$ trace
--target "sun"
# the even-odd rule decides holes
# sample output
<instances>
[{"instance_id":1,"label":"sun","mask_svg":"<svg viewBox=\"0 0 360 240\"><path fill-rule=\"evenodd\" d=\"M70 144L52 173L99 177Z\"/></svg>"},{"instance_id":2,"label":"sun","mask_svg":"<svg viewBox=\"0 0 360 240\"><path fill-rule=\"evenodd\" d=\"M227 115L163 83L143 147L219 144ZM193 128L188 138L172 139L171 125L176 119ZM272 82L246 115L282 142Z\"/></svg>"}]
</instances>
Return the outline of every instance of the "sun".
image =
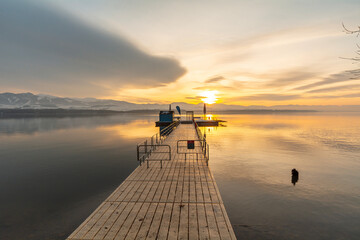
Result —
<instances>
[{"instance_id":1,"label":"sun","mask_svg":"<svg viewBox=\"0 0 360 240\"><path fill-rule=\"evenodd\" d=\"M205 91L200 94L200 96L202 96L201 100L205 103L207 104L211 104L215 103L218 99L216 95L217 93L218 95L218 91L214 90L215 91Z\"/></svg>"}]
</instances>

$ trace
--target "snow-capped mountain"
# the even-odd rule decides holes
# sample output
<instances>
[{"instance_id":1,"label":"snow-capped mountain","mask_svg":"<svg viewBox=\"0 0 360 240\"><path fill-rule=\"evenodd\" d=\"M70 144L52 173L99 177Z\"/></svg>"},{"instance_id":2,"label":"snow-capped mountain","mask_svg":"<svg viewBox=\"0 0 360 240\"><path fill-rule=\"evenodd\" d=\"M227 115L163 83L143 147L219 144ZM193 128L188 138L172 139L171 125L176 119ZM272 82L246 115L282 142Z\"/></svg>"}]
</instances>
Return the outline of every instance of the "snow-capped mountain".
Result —
<instances>
[{"instance_id":1,"label":"snow-capped mountain","mask_svg":"<svg viewBox=\"0 0 360 240\"><path fill-rule=\"evenodd\" d=\"M82 99L64 98L46 95L35 95L31 93L21 93L17 94L11 93L0 93L0 108L11 108L34 109L52 109L56 108L69 109L76 109L117 110L122 111L144 109L158 109L161 105L153 104L149 104L146 108L140 104L136 104L123 101L110 100L90 99Z\"/></svg>"},{"instance_id":2,"label":"snow-capped mountain","mask_svg":"<svg viewBox=\"0 0 360 240\"><path fill-rule=\"evenodd\" d=\"M65 98L41 94L37 95L30 93L0 93L0 108L5 109L12 109L16 108L25 109L55 109L59 108L64 109L80 109L103 110L128 111L131 110L168 110L168 104L137 104L124 101L95 99L96 98ZM202 105L198 105L183 103L177 103L182 109L193 110L201 110ZM175 108L175 104L173 107Z\"/></svg>"}]
</instances>

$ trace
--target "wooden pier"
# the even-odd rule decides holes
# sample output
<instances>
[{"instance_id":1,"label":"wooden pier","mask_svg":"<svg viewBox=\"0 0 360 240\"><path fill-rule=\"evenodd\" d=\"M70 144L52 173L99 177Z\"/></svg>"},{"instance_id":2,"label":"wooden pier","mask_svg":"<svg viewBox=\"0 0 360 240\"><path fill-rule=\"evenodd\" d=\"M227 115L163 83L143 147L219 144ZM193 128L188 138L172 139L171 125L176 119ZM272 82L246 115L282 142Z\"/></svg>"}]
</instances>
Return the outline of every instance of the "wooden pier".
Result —
<instances>
[{"instance_id":1,"label":"wooden pier","mask_svg":"<svg viewBox=\"0 0 360 240\"><path fill-rule=\"evenodd\" d=\"M179 124L161 144L170 146L171 152L171 161L163 146L156 147L148 158L149 162L145 161L141 166L137 167L131 175L68 237L68 240L89 239L207 239L236 239L234 232L228 217L216 183L201 148L197 146L199 138L194 124ZM195 140L195 149L187 149L182 145L184 141L178 140Z\"/></svg>"}]
</instances>

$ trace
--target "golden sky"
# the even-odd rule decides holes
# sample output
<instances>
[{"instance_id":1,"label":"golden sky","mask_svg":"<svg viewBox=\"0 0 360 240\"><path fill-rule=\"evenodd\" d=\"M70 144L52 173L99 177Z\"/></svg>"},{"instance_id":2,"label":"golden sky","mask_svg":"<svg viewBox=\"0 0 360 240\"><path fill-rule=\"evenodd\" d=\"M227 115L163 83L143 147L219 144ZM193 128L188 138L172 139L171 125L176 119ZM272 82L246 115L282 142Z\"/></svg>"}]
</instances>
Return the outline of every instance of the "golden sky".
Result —
<instances>
[{"instance_id":1,"label":"golden sky","mask_svg":"<svg viewBox=\"0 0 360 240\"><path fill-rule=\"evenodd\" d=\"M348 35L343 32L342 23L355 30L360 23L360 2L352 0L320 0L315 2L307 0L219 1L184 1L54 0L29 0L35 7L33 13L46 19L47 24L41 23L41 18L20 13L23 5L30 4L22 0L16 5L7 0L5 7L12 8L16 14L7 16L8 28L18 29L22 19L35 21L30 30L25 30L11 38L0 41L0 49L9 53L7 59L0 59L8 75L0 77L4 91L43 93L69 97L87 97L108 98L138 103L161 103L180 102L197 103L206 97L228 104L251 105L272 105L293 104L316 105L351 105L360 104L360 80L347 71L360 67L351 61L341 58L354 57L359 39L354 35ZM18 47L13 40L28 34L31 41L18 42ZM50 29L61 25L62 33L53 33ZM19 49L26 49L27 55L22 50L21 61L17 59ZM25 68L23 76L14 70Z\"/></svg>"}]
</instances>

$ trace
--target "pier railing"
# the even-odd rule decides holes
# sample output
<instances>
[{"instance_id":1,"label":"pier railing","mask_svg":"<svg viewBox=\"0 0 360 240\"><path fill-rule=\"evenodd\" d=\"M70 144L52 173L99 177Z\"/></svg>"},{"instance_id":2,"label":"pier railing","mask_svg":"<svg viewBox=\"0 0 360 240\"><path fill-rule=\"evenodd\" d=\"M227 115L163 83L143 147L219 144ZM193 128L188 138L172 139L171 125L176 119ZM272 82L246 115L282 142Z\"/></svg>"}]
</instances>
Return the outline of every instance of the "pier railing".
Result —
<instances>
[{"instance_id":1,"label":"pier railing","mask_svg":"<svg viewBox=\"0 0 360 240\"><path fill-rule=\"evenodd\" d=\"M194 121L194 125L196 130L197 135L200 141L203 154L207 164L208 166L209 156L209 144L207 143L205 135L203 134L202 133L196 121Z\"/></svg>"},{"instance_id":2,"label":"pier railing","mask_svg":"<svg viewBox=\"0 0 360 240\"><path fill-rule=\"evenodd\" d=\"M160 130L160 136L162 136L165 140L167 136L179 125L180 121L178 120L176 121L175 121L166 127Z\"/></svg>"},{"instance_id":3,"label":"pier railing","mask_svg":"<svg viewBox=\"0 0 360 240\"><path fill-rule=\"evenodd\" d=\"M146 138L144 142L137 144L137 161L138 161L140 165L147 160L147 165L149 168L149 159L153 151L160 147L164 148L168 151L163 152L162 150L161 152L157 151L157 153L168 153L169 155L169 159L164 159L165 160L171 160L171 147L168 145L164 145L163 143L169 134L179 125L180 121L175 121L166 127L160 130L160 132L147 139ZM161 168L162 166L162 161L163 159L151 159L151 161L160 161L161 163Z\"/></svg>"}]
</instances>

